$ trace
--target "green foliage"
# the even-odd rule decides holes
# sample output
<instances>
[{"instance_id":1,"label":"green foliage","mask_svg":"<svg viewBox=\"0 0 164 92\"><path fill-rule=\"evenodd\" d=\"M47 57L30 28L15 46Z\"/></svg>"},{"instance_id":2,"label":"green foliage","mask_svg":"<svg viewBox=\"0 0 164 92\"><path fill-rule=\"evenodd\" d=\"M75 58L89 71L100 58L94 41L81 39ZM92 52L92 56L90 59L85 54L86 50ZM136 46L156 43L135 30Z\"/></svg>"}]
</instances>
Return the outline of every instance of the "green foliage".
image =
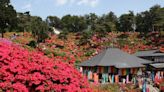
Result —
<instances>
[{"instance_id":1,"label":"green foliage","mask_svg":"<svg viewBox=\"0 0 164 92\"><path fill-rule=\"evenodd\" d=\"M156 6L151 7L149 11L146 11L139 14L137 14L136 19L136 31L141 32L147 33L153 31L163 31L164 29L164 16L163 18L164 14L164 8L162 8L158 5L154 5Z\"/></svg>"},{"instance_id":2,"label":"green foliage","mask_svg":"<svg viewBox=\"0 0 164 92\"><path fill-rule=\"evenodd\" d=\"M60 39L66 40L67 38L67 36L69 32L68 31L67 32L65 28L64 31L61 32L58 36L59 40Z\"/></svg>"},{"instance_id":3,"label":"green foliage","mask_svg":"<svg viewBox=\"0 0 164 92\"><path fill-rule=\"evenodd\" d=\"M118 84L102 84L104 85L100 85L100 90L104 91L115 92L120 92L120 90L118 89L120 89Z\"/></svg>"},{"instance_id":4,"label":"green foliage","mask_svg":"<svg viewBox=\"0 0 164 92\"><path fill-rule=\"evenodd\" d=\"M86 22L83 17L74 16L68 15L64 16L61 20L63 29L64 29L70 32L80 32L87 28Z\"/></svg>"},{"instance_id":5,"label":"green foliage","mask_svg":"<svg viewBox=\"0 0 164 92\"><path fill-rule=\"evenodd\" d=\"M16 28L20 31L18 32L31 32L30 23L31 25L31 20L32 16L30 16L30 12L27 12L23 13L17 13L18 19L18 28Z\"/></svg>"},{"instance_id":6,"label":"green foliage","mask_svg":"<svg viewBox=\"0 0 164 92\"><path fill-rule=\"evenodd\" d=\"M160 86L164 86L164 82L163 81L160 85Z\"/></svg>"},{"instance_id":7,"label":"green foliage","mask_svg":"<svg viewBox=\"0 0 164 92\"><path fill-rule=\"evenodd\" d=\"M122 47L126 45L129 45L130 43L131 42L126 39L118 39L117 42L118 42L120 47Z\"/></svg>"},{"instance_id":8,"label":"green foliage","mask_svg":"<svg viewBox=\"0 0 164 92\"><path fill-rule=\"evenodd\" d=\"M33 36L37 39L37 42L44 42L45 39L49 37L48 34L49 28L47 24L43 21L42 20L40 17L33 17L32 20L31 24L31 28Z\"/></svg>"},{"instance_id":9,"label":"green foliage","mask_svg":"<svg viewBox=\"0 0 164 92\"><path fill-rule=\"evenodd\" d=\"M11 29L15 28L17 24L17 20L16 16L17 16L16 12L13 7L10 3L10 0L0 0L0 30L3 38L4 33L6 30L4 29L8 28L6 29Z\"/></svg>"},{"instance_id":10,"label":"green foliage","mask_svg":"<svg viewBox=\"0 0 164 92\"><path fill-rule=\"evenodd\" d=\"M89 50L91 51L87 51L85 54L85 56L92 56L95 51L96 50Z\"/></svg>"},{"instance_id":11,"label":"green foliage","mask_svg":"<svg viewBox=\"0 0 164 92\"><path fill-rule=\"evenodd\" d=\"M91 13L89 14L84 16L84 20L85 19L87 25L91 27L91 30L95 30L96 26L96 24L97 24L99 19L97 15L95 13Z\"/></svg>"},{"instance_id":12,"label":"green foliage","mask_svg":"<svg viewBox=\"0 0 164 92\"><path fill-rule=\"evenodd\" d=\"M113 43L111 42L103 42L102 45L106 47L113 47Z\"/></svg>"},{"instance_id":13,"label":"green foliage","mask_svg":"<svg viewBox=\"0 0 164 92\"><path fill-rule=\"evenodd\" d=\"M113 31L117 31L116 24L118 22L117 17L113 12L109 12L107 15L103 15L100 19L100 24L103 24L104 25L107 32Z\"/></svg>"},{"instance_id":14,"label":"green foliage","mask_svg":"<svg viewBox=\"0 0 164 92\"><path fill-rule=\"evenodd\" d=\"M129 37L127 34L126 34L122 34L120 35L116 38L125 39Z\"/></svg>"},{"instance_id":15,"label":"green foliage","mask_svg":"<svg viewBox=\"0 0 164 92\"><path fill-rule=\"evenodd\" d=\"M60 18L59 18L56 16L48 16L46 19L46 23L50 24L49 25L49 26L54 27L58 29L62 29L61 21Z\"/></svg>"},{"instance_id":16,"label":"green foliage","mask_svg":"<svg viewBox=\"0 0 164 92\"><path fill-rule=\"evenodd\" d=\"M22 46L26 49L28 49L28 51L35 51L35 49L30 46L26 45L24 45Z\"/></svg>"},{"instance_id":17,"label":"green foliage","mask_svg":"<svg viewBox=\"0 0 164 92\"><path fill-rule=\"evenodd\" d=\"M66 54L65 52L58 53L60 52L54 51L52 52L54 56L59 56L63 57L67 55Z\"/></svg>"},{"instance_id":18,"label":"green foliage","mask_svg":"<svg viewBox=\"0 0 164 92\"><path fill-rule=\"evenodd\" d=\"M108 25L104 25L106 24L102 25L104 24L97 24L96 27L96 29L92 31L98 34L98 37L102 38L100 37L104 37L108 34L106 33L112 31L110 30L110 26Z\"/></svg>"},{"instance_id":19,"label":"green foliage","mask_svg":"<svg viewBox=\"0 0 164 92\"><path fill-rule=\"evenodd\" d=\"M76 60L75 63L75 65L80 63L81 61L80 60Z\"/></svg>"},{"instance_id":20,"label":"green foliage","mask_svg":"<svg viewBox=\"0 0 164 92\"><path fill-rule=\"evenodd\" d=\"M48 49L46 49L43 51L45 55L50 55L51 53L52 52Z\"/></svg>"},{"instance_id":21,"label":"green foliage","mask_svg":"<svg viewBox=\"0 0 164 92\"><path fill-rule=\"evenodd\" d=\"M61 52L63 53L59 53L58 56L61 56L63 57L67 54L63 52Z\"/></svg>"},{"instance_id":22,"label":"green foliage","mask_svg":"<svg viewBox=\"0 0 164 92\"><path fill-rule=\"evenodd\" d=\"M135 31L135 25L134 27L135 23L135 17L132 11L128 11L130 12L128 14L124 14L120 16L119 21L117 26L119 27L117 27L119 31L127 32L134 31Z\"/></svg>"},{"instance_id":23,"label":"green foliage","mask_svg":"<svg viewBox=\"0 0 164 92\"><path fill-rule=\"evenodd\" d=\"M31 47L36 48L37 44L37 42L33 40L31 41L27 44L27 45Z\"/></svg>"},{"instance_id":24,"label":"green foliage","mask_svg":"<svg viewBox=\"0 0 164 92\"><path fill-rule=\"evenodd\" d=\"M97 33L100 38L103 37L105 37L107 33L107 32L116 31L117 30L116 27L117 19L116 14L115 16L113 12L111 12L107 14L102 16L103 17L99 17L96 15L91 13L91 14L86 16L87 22L88 20L88 25L91 26L91 30L95 33Z\"/></svg>"},{"instance_id":25,"label":"green foliage","mask_svg":"<svg viewBox=\"0 0 164 92\"><path fill-rule=\"evenodd\" d=\"M92 35L92 32L90 31L86 31L82 32L81 36L82 35L78 43L78 45L83 45L89 43L90 43L90 39Z\"/></svg>"},{"instance_id":26,"label":"green foliage","mask_svg":"<svg viewBox=\"0 0 164 92\"><path fill-rule=\"evenodd\" d=\"M3 33L7 31L26 32L30 32L32 33L34 38L39 42L44 42L47 37L48 39L48 34L52 32L52 28L54 27L57 29L63 30L63 31L58 37L61 39L67 39L67 34L70 32L82 32L82 36L79 42L80 45L85 44L90 42L89 40L92 34L97 34L99 38L104 37L105 37L107 33L113 31L130 32L134 31L147 33L150 32L155 31L162 32L164 29L164 8L158 5L156 5L150 8L150 10L139 13L136 16L132 11L128 11L130 12L126 14L122 14L118 19L117 16L112 12L110 12L101 16L96 15L95 13L91 13L84 16L77 16L67 15L61 18L61 19L56 16L48 16L44 22L40 17L35 16L31 16L29 11L28 11L24 13L16 13L16 12L10 3L10 0L1 0L0 3L0 30L2 34L2 38L3 37ZM88 30L87 31L87 32L84 31Z\"/></svg>"}]
</instances>

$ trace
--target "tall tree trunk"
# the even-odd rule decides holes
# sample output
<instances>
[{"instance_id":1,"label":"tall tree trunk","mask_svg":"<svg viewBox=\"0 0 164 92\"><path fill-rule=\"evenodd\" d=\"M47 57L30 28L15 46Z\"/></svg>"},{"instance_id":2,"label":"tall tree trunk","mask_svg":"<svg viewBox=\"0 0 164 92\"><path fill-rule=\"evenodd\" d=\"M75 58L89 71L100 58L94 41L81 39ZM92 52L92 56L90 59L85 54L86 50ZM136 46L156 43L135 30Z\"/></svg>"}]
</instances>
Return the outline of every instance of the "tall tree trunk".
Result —
<instances>
[{"instance_id":1,"label":"tall tree trunk","mask_svg":"<svg viewBox=\"0 0 164 92\"><path fill-rule=\"evenodd\" d=\"M2 38L4 38L4 33L2 31Z\"/></svg>"},{"instance_id":2,"label":"tall tree trunk","mask_svg":"<svg viewBox=\"0 0 164 92\"><path fill-rule=\"evenodd\" d=\"M1 28L0 32L1 30L1 37L4 38L4 32Z\"/></svg>"}]
</instances>

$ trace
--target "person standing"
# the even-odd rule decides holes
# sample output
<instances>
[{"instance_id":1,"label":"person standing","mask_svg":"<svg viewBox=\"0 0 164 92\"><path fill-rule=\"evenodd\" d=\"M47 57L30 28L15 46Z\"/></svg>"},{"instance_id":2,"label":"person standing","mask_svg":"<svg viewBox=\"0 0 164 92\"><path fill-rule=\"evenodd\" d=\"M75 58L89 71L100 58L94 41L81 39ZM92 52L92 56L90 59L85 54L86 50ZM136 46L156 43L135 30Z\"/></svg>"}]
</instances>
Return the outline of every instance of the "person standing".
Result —
<instances>
[{"instance_id":1,"label":"person standing","mask_svg":"<svg viewBox=\"0 0 164 92\"><path fill-rule=\"evenodd\" d=\"M146 79L144 79L143 84L143 88L142 86L143 92L146 92Z\"/></svg>"}]
</instances>

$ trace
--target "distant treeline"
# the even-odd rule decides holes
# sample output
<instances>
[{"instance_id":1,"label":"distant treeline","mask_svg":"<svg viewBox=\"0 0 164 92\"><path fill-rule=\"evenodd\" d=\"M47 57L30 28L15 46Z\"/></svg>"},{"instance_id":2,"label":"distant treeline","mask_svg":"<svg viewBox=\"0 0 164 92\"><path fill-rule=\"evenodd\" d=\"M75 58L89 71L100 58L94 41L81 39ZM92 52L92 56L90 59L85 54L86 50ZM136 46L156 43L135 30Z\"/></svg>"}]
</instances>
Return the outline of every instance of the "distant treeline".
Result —
<instances>
[{"instance_id":1,"label":"distant treeline","mask_svg":"<svg viewBox=\"0 0 164 92\"><path fill-rule=\"evenodd\" d=\"M56 16L49 16L44 20L38 16L34 16L30 15L30 12L20 13L16 12L13 7L10 3L10 0L1 0L0 3L0 28L3 38L3 34L7 31L24 32L31 32L36 39L41 42L45 40L44 39L48 37L48 33L52 32L53 30L52 29L53 27L59 30L63 30L62 31L65 36L68 32L82 32L99 33L101 37L102 36L103 36L108 32L114 31L119 32L142 32L146 33L154 31L164 31L164 8L159 5L155 5L148 10L137 14L136 15L132 12L134 11L128 11L130 12L126 14L122 14L119 18L113 13L115 12L110 12L101 16L98 16L94 13L87 14L83 16L78 16L66 15L61 18L59 18Z\"/></svg>"}]
</instances>

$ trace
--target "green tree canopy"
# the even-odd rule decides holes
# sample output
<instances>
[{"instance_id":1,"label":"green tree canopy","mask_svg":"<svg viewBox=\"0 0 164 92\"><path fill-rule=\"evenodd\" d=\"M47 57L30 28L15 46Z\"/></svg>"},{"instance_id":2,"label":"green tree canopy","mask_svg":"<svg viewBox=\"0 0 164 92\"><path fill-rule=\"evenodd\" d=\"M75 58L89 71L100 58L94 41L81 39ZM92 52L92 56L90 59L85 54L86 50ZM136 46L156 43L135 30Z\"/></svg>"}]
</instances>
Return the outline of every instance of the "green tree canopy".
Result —
<instances>
[{"instance_id":1,"label":"green tree canopy","mask_svg":"<svg viewBox=\"0 0 164 92\"><path fill-rule=\"evenodd\" d=\"M31 24L31 28L33 36L37 39L37 42L42 42L47 38L48 38L49 27L48 27L47 23L46 23L43 21L42 20L40 17L34 16L32 19Z\"/></svg>"},{"instance_id":2,"label":"green tree canopy","mask_svg":"<svg viewBox=\"0 0 164 92\"><path fill-rule=\"evenodd\" d=\"M137 14L136 19L136 24L137 28L136 31L140 32L144 32L159 31L163 31L164 29L164 8L162 8L158 5L154 5L156 6L151 7L149 11L145 11L141 13Z\"/></svg>"},{"instance_id":3,"label":"green tree canopy","mask_svg":"<svg viewBox=\"0 0 164 92\"><path fill-rule=\"evenodd\" d=\"M10 3L10 0L0 0L0 30L3 38L3 35L5 31L6 28L15 28L17 24L17 14L13 7Z\"/></svg>"},{"instance_id":4,"label":"green tree canopy","mask_svg":"<svg viewBox=\"0 0 164 92\"><path fill-rule=\"evenodd\" d=\"M61 29L62 27L60 18L59 18L56 16L49 16L46 18L46 22L50 25L48 26L54 27L58 29Z\"/></svg>"},{"instance_id":5,"label":"green tree canopy","mask_svg":"<svg viewBox=\"0 0 164 92\"><path fill-rule=\"evenodd\" d=\"M127 32L134 31L135 30L134 25L135 27L135 16L133 12L131 11L130 10L128 14L124 14L120 16L118 26L119 30L118 28L119 31Z\"/></svg>"},{"instance_id":6,"label":"green tree canopy","mask_svg":"<svg viewBox=\"0 0 164 92\"><path fill-rule=\"evenodd\" d=\"M80 32L86 29L87 27L86 21L85 21L83 17L79 16L75 16L68 15L64 16L61 20L62 22L62 26L63 28L61 29L64 29L70 32Z\"/></svg>"},{"instance_id":7,"label":"green tree canopy","mask_svg":"<svg viewBox=\"0 0 164 92\"><path fill-rule=\"evenodd\" d=\"M31 24L31 20L32 16L31 16L29 11L28 11L24 13L17 13L18 23L18 28L19 32L31 32L30 26Z\"/></svg>"}]
</instances>

